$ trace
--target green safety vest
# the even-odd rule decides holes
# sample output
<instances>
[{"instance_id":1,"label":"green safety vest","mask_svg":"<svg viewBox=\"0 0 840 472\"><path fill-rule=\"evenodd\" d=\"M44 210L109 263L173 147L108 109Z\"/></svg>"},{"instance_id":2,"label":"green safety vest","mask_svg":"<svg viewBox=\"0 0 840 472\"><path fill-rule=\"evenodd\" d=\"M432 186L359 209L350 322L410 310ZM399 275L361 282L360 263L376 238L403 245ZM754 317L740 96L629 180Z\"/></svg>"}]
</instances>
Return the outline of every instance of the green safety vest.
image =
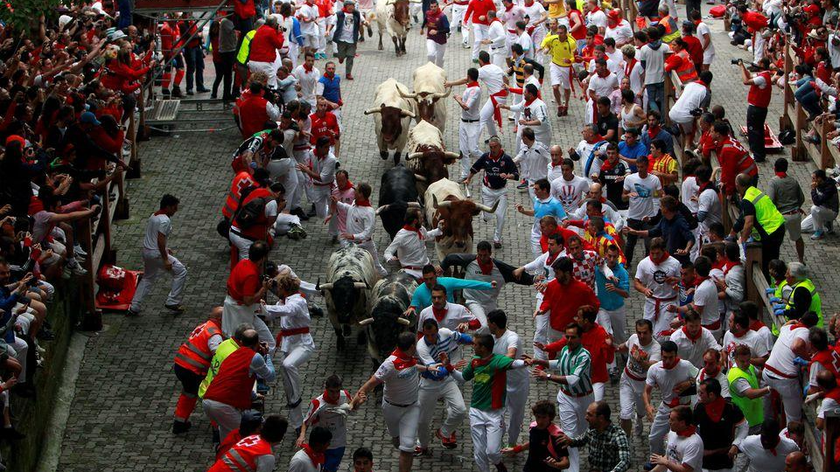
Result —
<instances>
[{"instance_id":1,"label":"green safety vest","mask_svg":"<svg viewBox=\"0 0 840 472\"><path fill-rule=\"evenodd\" d=\"M759 388L759 383L754 365L750 365L748 371L744 371L736 366L732 366L729 371L727 377L732 402L739 407L746 419L750 427L761 425L764 419L763 404L762 398L750 399L739 394L734 387L735 382L741 378L745 378L753 389Z\"/></svg>"},{"instance_id":2,"label":"green safety vest","mask_svg":"<svg viewBox=\"0 0 840 472\"><path fill-rule=\"evenodd\" d=\"M250 43L256 32L256 30L253 30L247 33L246 33L244 37L236 58L237 62L243 65L247 64L249 58L250 50Z\"/></svg>"},{"instance_id":3,"label":"green safety vest","mask_svg":"<svg viewBox=\"0 0 840 472\"><path fill-rule=\"evenodd\" d=\"M218 372L221 364L227 357L239 348L238 342L231 338L220 343L212 359L210 367L205 378L201 383L199 389L199 397L203 398L206 391L209 387L214 377Z\"/></svg>"},{"instance_id":4,"label":"green safety vest","mask_svg":"<svg viewBox=\"0 0 840 472\"><path fill-rule=\"evenodd\" d=\"M751 186L745 191L744 199L750 202L754 205L756 212L756 224L760 225L768 235L771 234L785 223L784 216L780 213L767 195L756 188ZM754 227L752 231L753 240L760 241L760 235Z\"/></svg>"},{"instance_id":5,"label":"green safety vest","mask_svg":"<svg viewBox=\"0 0 840 472\"><path fill-rule=\"evenodd\" d=\"M786 279L783 279L775 288L774 297L784 301L784 290L788 285ZM771 327L771 331L774 336L778 337L780 331L775 322Z\"/></svg>"},{"instance_id":6,"label":"green safety vest","mask_svg":"<svg viewBox=\"0 0 840 472\"><path fill-rule=\"evenodd\" d=\"M823 316L821 306L821 300L814 284L810 279L806 279L793 286L793 290L791 293L786 306L786 309L790 309L794 307L793 303L794 297L794 293L800 286L810 291L812 299L808 311L814 311L818 316L819 320L817 326L823 327Z\"/></svg>"}]
</instances>

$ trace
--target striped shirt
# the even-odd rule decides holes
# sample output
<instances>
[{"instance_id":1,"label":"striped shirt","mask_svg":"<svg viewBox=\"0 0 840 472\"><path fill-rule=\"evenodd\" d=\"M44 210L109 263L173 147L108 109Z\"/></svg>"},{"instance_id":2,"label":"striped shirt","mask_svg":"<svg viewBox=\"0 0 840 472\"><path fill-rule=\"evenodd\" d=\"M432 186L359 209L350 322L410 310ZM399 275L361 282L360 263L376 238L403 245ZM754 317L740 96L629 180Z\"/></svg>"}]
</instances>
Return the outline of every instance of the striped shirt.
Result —
<instances>
[{"instance_id":1,"label":"striped shirt","mask_svg":"<svg viewBox=\"0 0 840 472\"><path fill-rule=\"evenodd\" d=\"M440 328L438 332L436 342L430 343L422 336L417 343L417 356L423 364L427 366L440 363L439 357L441 352L445 352L449 358L449 364L455 364L463 358L459 344L468 344L472 342L472 336L444 328ZM429 372L422 372L420 377L432 380L443 380L451 378L448 374L444 376L436 375Z\"/></svg>"},{"instance_id":2,"label":"striped shirt","mask_svg":"<svg viewBox=\"0 0 840 472\"><path fill-rule=\"evenodd\" d=\"M566 377L567 384L560 384L560 388L561 392L569 396L580 397L593 393L593 389L591 379L591 354L581 345L573 352L566 345L561 351L557 359L550 361L550 368L557 370L561 375Z\"/></svg>"}]
</instances>

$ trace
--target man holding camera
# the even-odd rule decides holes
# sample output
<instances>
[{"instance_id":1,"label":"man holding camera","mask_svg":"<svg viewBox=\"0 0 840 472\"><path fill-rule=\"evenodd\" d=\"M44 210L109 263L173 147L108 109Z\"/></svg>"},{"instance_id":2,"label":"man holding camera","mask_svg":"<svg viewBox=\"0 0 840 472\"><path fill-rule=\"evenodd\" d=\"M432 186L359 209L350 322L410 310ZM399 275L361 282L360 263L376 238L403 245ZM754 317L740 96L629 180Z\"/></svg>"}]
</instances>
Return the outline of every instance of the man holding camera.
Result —
<instances>
[{"instance_id":1,"label":"man holding camera","mask_svg":"<svg viewBox=\"0 0 840 472\"><path fill-rule=\"evenodd\" d=\"M268 78L268 87L272 89L277 88L277 70L280 64L277 60L277 51L283 47L284 41L283 33L280 30L277 17L270 15L265 19L265 24L258 29L251 41L250 46L250 53L248 65L251 73L258 72L263 72L267 74Z\"/></svg>"},{"instance_id":2,"label":"man holding camera","mask_svg":"<svg viewBox=\"0 0 840 472\"><path fill-rule=\"evenodd\" d=\"M748 71L742 60L736 60L741 70L744 85L750 85L747 99L748 105L746 120L749 147L756 162L764 162L766 157L764 129L770 101L772 96L770 64L769 58L763 57L754 65L759 69L759 73L753 74Z\"/></svg>"},{"instance_id":3,"label":"man holding camera","mask_svg":"<svg viewBox=\"0 0 840 472\"><path fill-rule=\"evenodd\" d=\"M694 139L696 131L695 120L702 112L704 107L709 103L711 91L709 87L712 79L712 73L709 71L704 71L699 74L699 80L690 82L685 85L679 98L672 107L669 112L669 116L671 121L679 125L682 133L686 136L685 145L688 150L694 148Z\"/></svg>"}]
</instances>

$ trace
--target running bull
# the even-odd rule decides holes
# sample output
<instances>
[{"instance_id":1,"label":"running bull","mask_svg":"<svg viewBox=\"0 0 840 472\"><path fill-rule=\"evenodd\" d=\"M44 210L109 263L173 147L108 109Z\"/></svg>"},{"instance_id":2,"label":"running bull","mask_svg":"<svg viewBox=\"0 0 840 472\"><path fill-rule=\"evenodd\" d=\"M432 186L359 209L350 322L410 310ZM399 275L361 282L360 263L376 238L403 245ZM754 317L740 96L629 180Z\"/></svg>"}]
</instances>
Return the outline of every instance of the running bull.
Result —
<instances>
[{"instance_id":1,"label":"running bull","mask_svg":"<svg viewBox=\"0 0 840 472\"><path fill-rule=\"evenodd\" d=\"M448 255L452 253L467 253L472 252L474 231L472 223L473 217L479 215L481 211L493 213L497 210L498 201L491 207L475 202L465 197L460 184L448 179L442 179L428 186L424 196L426 215L427 227L437 227L439 220L444 220L443 235L437 238L435 246L438 259L442 261Z\"/></svg>"},{"instance_id":2,"label":"running bull","mask_svg":"<svg viewBox=\"0 0 840 472\"><path fill-rule=\"evenodd\" d=\"M375 129L380 156L383 160L388 158L388 150L395 150L394 159L395 165L399 163L400 154L405 147L408 138L411 119L415 117L413 110L413 104L408 100L401 97L403 93L407 94L407 87L391 77L377 87L374 103L374 107L364 111L365 115L374 114Z\"/></svg>"},{"instance_id":3,"label":"running bull","mask_svg":"<svg viewBox=\"0 0 840 472\"><path fill-rule=\"evenodd\" d=\"M448 178L448 172L447 165L453 164L461 156L457 153L445 151L442 133L440 129L426 121L421 121L410 130L406 146L407 152L406 161L411 164L412 169L418 182L418 192L425 192L426 186L442 179Z\"/></svg>"},{"instance_id":4,"label":"running bull","mask_svg":"<svg viewBox=\"0 0 840 472\"><path fill-rule=\"evenodd\" d=\"M452 88L447 89L444 85L446 81L446 71L432 62L416 68L413 74L413 84L414 92L402 96L413 101L415 105L416 122L426 121L438 128L441 132L445 132L446 120L446 107L443 99L449 96Z\"/></svg>"},{"instance_id":5,"label":"running bull","mask_svg":"<svg viewBox=\"0 0 840 472\"><path fill-rule=\"evenodd\" d=\"M412 315L413 319L402 318L403 313L408 309L412 295L417 286L416 278L402 271L398 271L377 282L373 289L370 300L369 309L370 317L360 321L359 324L365 327L369 353L374 364L378 366L395 349L397 338L402 331L415 330L416 316Z\"/></svg>"},{"instance_id":6,"label":"running bull","mask_svg":"<svg viewBox=\"0 0 840 472\"><path fill-rule=\"evenodd\" d=\"M382 219L382 224L392 241L398 231L404 226L406 212L410 208L418 208L422 207L418 201L419 195L416 186L416 178L412 171L402 166L396 166L384 173L381 179L379 206L375 213Z\"/></svg>"}]
</instances>

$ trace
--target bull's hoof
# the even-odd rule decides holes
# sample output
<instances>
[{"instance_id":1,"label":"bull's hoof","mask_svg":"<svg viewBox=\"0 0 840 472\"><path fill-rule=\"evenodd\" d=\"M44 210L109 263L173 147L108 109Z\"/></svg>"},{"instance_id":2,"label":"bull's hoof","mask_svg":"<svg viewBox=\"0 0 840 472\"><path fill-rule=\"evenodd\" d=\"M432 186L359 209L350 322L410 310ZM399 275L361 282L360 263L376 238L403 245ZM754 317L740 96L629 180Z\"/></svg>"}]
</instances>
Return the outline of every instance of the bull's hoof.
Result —
<instances>
[{"instance_id":1,"label":"bull's hoof","mask_svg":"<svg viewBox=\"0 0 840 472\"><path fill-rule=\"evenodd\" d=\"M380 151L380 157L382 160L386 160L388 157L388 151Z\"/></svg>"},{"instance_id":2,"label":"bull's hoof","mask_svg":"<svg viewBox=\"0 0 840 472\"><path fill-rule=\"evenodd\" d=\"M343 325L342 328L343 333L342 333L344 337L350 336L351 332L351 328L350 325Z\"/></svg>"},{"instance_id":3,"label":"bull's hoof","mask_svg":"<svg viewBox=\"0 0 840 472\"><path fill-rule=\"evenodd\" d=\"M395 152L394 155L394 166L399 165L400 161L400 154L399 152Z\"/></svg>"},{"instance_id":4,"label":"bull's hoof","mask_svg":"<svg viewBox=\"0 0 840 472\"><path fill-rule=\"evenodd\" d=\"M357 340L356 340L358 345L365 345L367 342L366 332L363 330L357 334Z\"/></svg>"},{"instance_id":5,"label":"bull's hoof","mask_svg":"<svg viewBox=\"0 0 840 472\"><path fill-rule=\"evenodd\" d=\"M378 46L378 50L380 51L384 50L383 44L380 43Z\"/></svg>"}]
</instances>

